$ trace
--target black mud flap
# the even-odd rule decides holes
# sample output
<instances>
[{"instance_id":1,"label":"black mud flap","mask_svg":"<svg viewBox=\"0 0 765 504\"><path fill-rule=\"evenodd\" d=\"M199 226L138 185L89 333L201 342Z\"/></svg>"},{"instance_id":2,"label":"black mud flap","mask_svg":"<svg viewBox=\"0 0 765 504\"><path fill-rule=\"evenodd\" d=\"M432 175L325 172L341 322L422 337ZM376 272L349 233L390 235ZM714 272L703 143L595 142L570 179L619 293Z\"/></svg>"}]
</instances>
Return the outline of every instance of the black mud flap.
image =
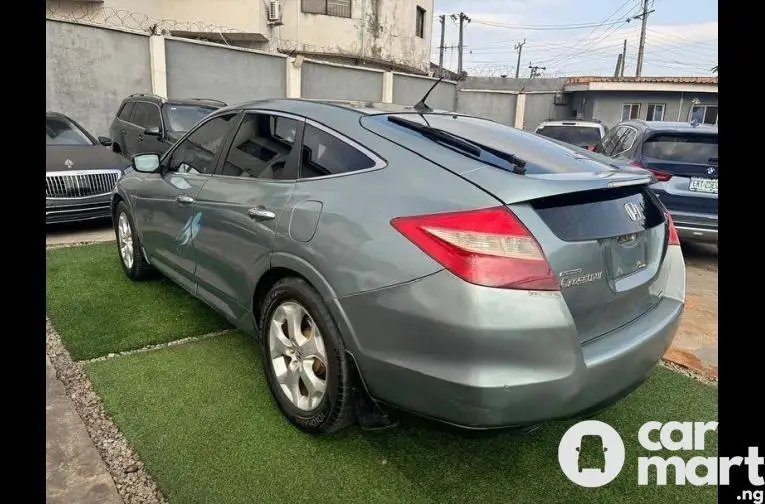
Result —
<instances>
[{"instance_id":1,"label":"black mud flap","mask_svg":"<svg viewBox=\"0 0 765 504\"><path fill-rule=\"evenodd\" d=\"M354 386L353 397L354 407L358 423L361 429L365 431L376 431L388 429L398 426L399 422L395 415L380 403L372 398L368 391L361 375L354 357L350 352L346 352L350 359L352 370L354 374Z\"/></svg>"}]
</instances>

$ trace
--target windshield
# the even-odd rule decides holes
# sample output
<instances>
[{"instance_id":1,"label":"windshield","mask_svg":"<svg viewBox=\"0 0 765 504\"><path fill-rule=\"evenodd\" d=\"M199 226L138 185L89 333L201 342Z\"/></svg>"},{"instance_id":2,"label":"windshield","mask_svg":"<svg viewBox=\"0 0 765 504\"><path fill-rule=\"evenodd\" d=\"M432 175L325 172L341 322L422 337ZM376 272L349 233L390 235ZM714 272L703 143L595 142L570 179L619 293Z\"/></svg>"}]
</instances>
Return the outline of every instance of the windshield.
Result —
<instances>
[{"instance_id":1,"label":"windshield","mask_svg":"<svg viewBox=\"0 0 765 504\"><path fill-rule=\"evenodd\" d=\"M181 105L171 104L166 106L166 113L169 130L177 132L184 132L189 130L204 117L216 110L214 107L191 105Z\"/></svg>"},{"instance_id":2,"label":"windshield","mask_svg":"<svg viewBox=\"0 0 765 504\"><path fill-rule=\"evenodd\" d=\"M647 139L642 148L642 152L646 157L664 161L700 164L716 163L718 155L718 135L708 135L694 134L690 135L672 134L660 134Z\"/></svg>"},{"instance_id":3,"label":"windshield","mask_svg":"<svg viewBox=\"0 0 765 504\"><path fill-rule=\"evenodd\" d=\"M51 146L78 145L94 145L93 141L87 134L71 121L62 117L49 117L46 117L46 145Z\"/></svg>"},{"instance_id":4,"label":"windshield","mask_svg":"<svg viewBox=\"0 0 765 504\"><path fill-rule=\"evenodd\" d=\"M600 128L596 127L580 126L544 126L536 131L535 133L578 146L592 146L597 144L601 139Z\"/></svg>"}]
</instances>

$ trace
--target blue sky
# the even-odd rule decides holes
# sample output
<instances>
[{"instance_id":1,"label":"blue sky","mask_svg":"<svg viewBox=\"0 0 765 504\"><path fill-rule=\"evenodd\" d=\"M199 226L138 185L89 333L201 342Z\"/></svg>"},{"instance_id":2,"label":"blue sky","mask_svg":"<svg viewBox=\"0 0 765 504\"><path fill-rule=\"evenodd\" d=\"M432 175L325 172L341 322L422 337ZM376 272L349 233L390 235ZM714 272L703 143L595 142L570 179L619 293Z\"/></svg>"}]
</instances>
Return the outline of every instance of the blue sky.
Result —
<instances>
[{"instance_id":1,"label":"blue sky","mask_svg":"<svg viewBox=\"0 0 765 504\"><path fill-rule=\"evenodd\" d=\"M549 77L575 75L613 75L615 64L626 38L628 44L624 76L634 76L641 21L637 18L625 24L627 18L640 13L643 0L436 0L432 42L432 61L438 63L440 28L437 15L447 14L445 46L456 46L458 42L458 25L448 18L453 13L465 12L472 20L465 28L463 67L472 75L499 76L503 74L514 76L518 53L514 49L515 43L526 40L521 56L520 77L529 76L529 64L547 67L542 75ZM717 64L718 13L716 0L649 0L649 7L655 11L649 15L642 76L712 76L710 69ZM457 70L457 52L455 48L445 50L444 67ZM561 25L572 29L560 29Z\"/></svg>"}]
</instances>

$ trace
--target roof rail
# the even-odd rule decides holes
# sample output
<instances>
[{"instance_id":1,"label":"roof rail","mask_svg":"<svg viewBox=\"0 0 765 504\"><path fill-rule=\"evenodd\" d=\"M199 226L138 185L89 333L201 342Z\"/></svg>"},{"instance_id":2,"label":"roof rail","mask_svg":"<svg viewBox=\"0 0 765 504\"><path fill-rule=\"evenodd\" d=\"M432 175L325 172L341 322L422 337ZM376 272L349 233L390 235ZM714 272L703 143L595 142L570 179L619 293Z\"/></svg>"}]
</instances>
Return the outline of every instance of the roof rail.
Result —
<instances>
[{"instance_id":1,"label":"roof rail","mask_svg":"<svg viewBox=\"0 0 765 504\"><path fill-rule=\"evenodd\" d=\"M227 105L227 103L223 101L215 99L207 98L199 98L196 97L192 98L187 98L188 100L205 101L219 103L223 105Z\"/></svg>"},{"instance_id":2,"label":"roof rail","mask_svg":"<svg viewBox=\"0 0 765 504\"><path fill-rule=\"evenodd\" d=\"M153 93L135 93L128 96L131 97L135 97L139 96L144 97L151 97L161 99L165 99L161 96Z\"/></svg>"}]
</instances>

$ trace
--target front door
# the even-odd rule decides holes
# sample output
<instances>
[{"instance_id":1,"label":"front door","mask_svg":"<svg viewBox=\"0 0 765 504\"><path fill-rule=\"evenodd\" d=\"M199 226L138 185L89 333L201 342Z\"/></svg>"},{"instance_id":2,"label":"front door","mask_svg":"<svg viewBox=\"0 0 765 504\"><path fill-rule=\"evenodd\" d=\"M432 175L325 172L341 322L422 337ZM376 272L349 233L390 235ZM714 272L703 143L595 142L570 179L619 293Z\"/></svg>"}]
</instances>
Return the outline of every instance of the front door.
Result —
<instances>
[{"instance_id":1,"label":"front door","mask_svg":"<svg viewBox=\"0 0 765 504\"><path fill-rule=\"evenodd\" d=\"M178 283L195 293L194 271L195 267L194 238L205 223L195 207L195 200L215 169L220 153L236 113L211 118L200 124L163 157L161 174L147 178L135 200L136 224L141 233L142 242L150 262Z\"/></svg>"},{"instance_id":2,"label":"front door","mask_svg":"<svg viewBox=\"0 0 765 504\"><path fill-rule=\"evenodd\" d=\"M282 217L282 212L292 193L297 175L298 149L293 147L296 140L301 137L303 121L297 117L267 112L245 114L218 171L205 185L198 197L194 207L205 224L193 240L197 259L196 280L200 297L227 315L231 320L247 324L256 281L269 266L269 257L274 237L287 222Z\"/></svg>"},{"instance_id":3,"label":"front door","mask_svg":"<svg viewBox=\"0 0 765 504\"><path fill-rule=\"evenodd\" d=\"M132 116L128 142L129 155L133 155L145 153L163 153L168 148L162 139L164 134L163 126L160 109L157 104L145 101L136 101ZM147 134L145 130L155 128L159 131L159 135L151 134Z\"/></svg>"}]
</instances>

